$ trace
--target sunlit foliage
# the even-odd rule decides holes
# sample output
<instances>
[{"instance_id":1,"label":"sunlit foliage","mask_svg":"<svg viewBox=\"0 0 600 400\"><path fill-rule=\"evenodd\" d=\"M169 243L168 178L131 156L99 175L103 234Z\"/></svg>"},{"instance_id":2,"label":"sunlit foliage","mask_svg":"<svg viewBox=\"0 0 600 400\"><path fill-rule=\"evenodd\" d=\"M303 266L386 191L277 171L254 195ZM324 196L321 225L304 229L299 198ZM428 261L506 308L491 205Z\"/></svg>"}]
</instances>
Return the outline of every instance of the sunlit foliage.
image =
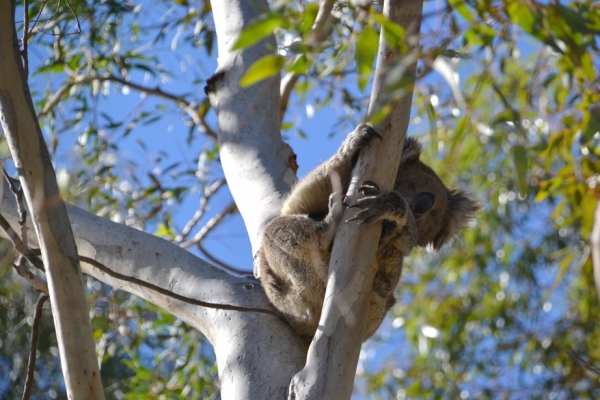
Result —
<instances>
[{"instance_id":1,"label":"sunlit foliage","mask_svg":"<svg viewBox=\"0 0 600 400\"><path fill-rule=\"evenodd\" d=\"M525 0L452 0L425 3L419 67L409 132L425 141L424 158L446 182L471 191L484 208L473 226L437 256L425 249L412 256L397 293L399 301L377 335L363 348L355 390L357 398L440 398L547 399L600 398L599 302L594 286L588 240L600 185L600 107L600 7L593 1L552 2ZM29 10L28 58L31 90L66 199L101 215L181 243L193 237L213 214L221 212L228 193L209 203L211 191L222 177L214 135L215 119L203 91L205 80L215 71L216 41L209 1L108 1L34 3ZM283 135L304 137L316 142L333 133L340 137L366 114L376 48L382 26L389 41L406 52L405 32L382 17L381 4L362 1L334 2L333 24L325 26L322 39L310 37L319 6L313 1L279 0L243 34L237 45L242 48L274 32L279 43L271 56L245 75L245 85L274 74L297 78L282 124ZM89 279L90 308L107 394L116 398L217 398L218 390L214 357L206 339L163 311ZM0 331L10 333L0 341L1 398L20 398L28 344L26 321L37 296L11 272L8 264L0 269ZM38 396L64 397L49 310L44 316L36 388ZM303 128L307 113L330 114L331 126L309 134ZM391 79L388 100L401 96L412 82ZM177 143L178 159L156 147L156 139ZM402 66L395 66L396 78L401 76ZM203 215L207 203L215 209ZM23 35L23 18L16 28ZM194 223L195 209L203 211Z\"/></svg>"}]
</instances>

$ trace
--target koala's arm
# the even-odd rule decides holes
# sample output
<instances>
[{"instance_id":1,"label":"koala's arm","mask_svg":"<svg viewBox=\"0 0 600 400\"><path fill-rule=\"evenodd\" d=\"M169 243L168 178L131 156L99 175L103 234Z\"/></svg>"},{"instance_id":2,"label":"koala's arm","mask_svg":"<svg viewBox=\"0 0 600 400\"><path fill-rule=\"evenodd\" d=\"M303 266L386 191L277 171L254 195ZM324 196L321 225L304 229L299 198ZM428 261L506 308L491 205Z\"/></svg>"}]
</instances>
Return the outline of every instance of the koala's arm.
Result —
<instances>
[{"instance_id":1,"label":"koala's arm","mask_svg":"<svg viewBox=\"0 0 600 400\"><path fill-rule=\"evenodd\" d=\"M341 182L342 195L348 190L352 170L357 160L360 149L366 146L374 138L382 138L371 126L361 124L348 136L334 156L313 170L293 188L290 194L286 199L281 211L281 215L297 215L305 214L321 220L328 212L328 198L333 191L331 181L332 174L337 174Z\"/></svg>"}]
</instances>

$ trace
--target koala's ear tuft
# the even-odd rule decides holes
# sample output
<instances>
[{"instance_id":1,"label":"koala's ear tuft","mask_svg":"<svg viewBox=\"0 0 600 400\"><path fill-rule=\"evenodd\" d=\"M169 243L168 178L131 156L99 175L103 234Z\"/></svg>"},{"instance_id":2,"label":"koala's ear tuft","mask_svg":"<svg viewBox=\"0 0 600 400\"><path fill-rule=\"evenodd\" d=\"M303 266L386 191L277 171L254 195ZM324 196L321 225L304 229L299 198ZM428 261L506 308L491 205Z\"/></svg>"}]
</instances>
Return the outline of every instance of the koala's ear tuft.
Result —
<instances>
[{"instance_id":1,"label":"koala's ear tuft","mask_svg":"<svg viewBox=\"0 0 600 400\"><path fill-rule=\"evenodd\" d=\"M401 159L401 163L403 164L411 162L418 160L420 155L422 151L422 144L416 139L412 137L406 137L403 148Z\"/></svg>"},{"instance_id":2,"label":"koala's ear tuft","mask_svg":"<svg viewBox=\"0 0 600 400\"><path fill-rule=\"evenodd\" d=\"M458 231L466 226L476 215L480 208L479 204L464 192L457 190L448 190L448 206L445 220L440 231L432 241L433 247L436 252L440 251L443 245L449 241Z\"/></svg>"}]
</instances>

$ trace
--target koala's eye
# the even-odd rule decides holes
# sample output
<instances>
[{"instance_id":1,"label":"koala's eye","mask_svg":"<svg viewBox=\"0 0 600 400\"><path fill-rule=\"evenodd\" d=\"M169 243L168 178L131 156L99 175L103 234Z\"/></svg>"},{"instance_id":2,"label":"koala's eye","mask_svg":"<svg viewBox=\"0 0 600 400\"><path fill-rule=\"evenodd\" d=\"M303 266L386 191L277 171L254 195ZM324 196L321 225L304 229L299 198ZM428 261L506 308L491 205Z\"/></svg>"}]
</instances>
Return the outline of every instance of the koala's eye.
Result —
<instances>
[{"instance_id":1,"label":"koala's eye","mask_svg":"<svg viewBox=\"0 0 600 400\"><path fill-rule=\"evenodd\" d=\"M434 201L434 196L429 193L420 193L414 200L411 205L411 209L414 216L417 217L421 216L432 208Z\"/></svg>"}]
</instances>

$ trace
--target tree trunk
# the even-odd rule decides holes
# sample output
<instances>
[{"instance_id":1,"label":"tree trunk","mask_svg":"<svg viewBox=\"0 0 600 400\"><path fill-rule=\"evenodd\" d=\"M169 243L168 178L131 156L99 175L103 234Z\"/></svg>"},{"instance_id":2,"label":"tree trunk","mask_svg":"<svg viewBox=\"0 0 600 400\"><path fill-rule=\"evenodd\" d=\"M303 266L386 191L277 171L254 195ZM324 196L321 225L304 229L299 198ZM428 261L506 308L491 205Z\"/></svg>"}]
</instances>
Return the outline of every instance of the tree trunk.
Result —
<instances>
[{"instance_id":1,"label":"tree trunk","mask_svg":"<svg viewBox=\"0 0 600 400\"><path fill-rule=\"evenodd\" d=\"M30 220L34 220L34 227L39 241L46 274L66 390L70 399L104 399L103 391L89 316L89 312L77 252L65 206L60 196L49 154L36 117L20 55L15 28L14 14L15 8L14 1L1 1L0 6L0 111L3 127L30 211Z\"/></svg>"},{"instance_id":2,"label":"tree trunk","mask_svg":"<svg viewBox=\"0 0 600 400\"><path fill-rule=\"evenodd\" d=\"M295 173L289 164L294 152L281 138L279 112L279 77L275 76L246 88L240 88L240 79L245 71L256 61L265 55L273 54L276 44L273 35L253 46L239 51L233 51L232 48L243 29L250 21L269 8L266 0L247 1L239 0L217 0L211 2L218 41L218 67L207 90L211 104L217 113L220 156L229 188L244 220L254 254L258 251L265 225L278 214L284 197L296 181Z\"/></svg>"}]
</instances>

